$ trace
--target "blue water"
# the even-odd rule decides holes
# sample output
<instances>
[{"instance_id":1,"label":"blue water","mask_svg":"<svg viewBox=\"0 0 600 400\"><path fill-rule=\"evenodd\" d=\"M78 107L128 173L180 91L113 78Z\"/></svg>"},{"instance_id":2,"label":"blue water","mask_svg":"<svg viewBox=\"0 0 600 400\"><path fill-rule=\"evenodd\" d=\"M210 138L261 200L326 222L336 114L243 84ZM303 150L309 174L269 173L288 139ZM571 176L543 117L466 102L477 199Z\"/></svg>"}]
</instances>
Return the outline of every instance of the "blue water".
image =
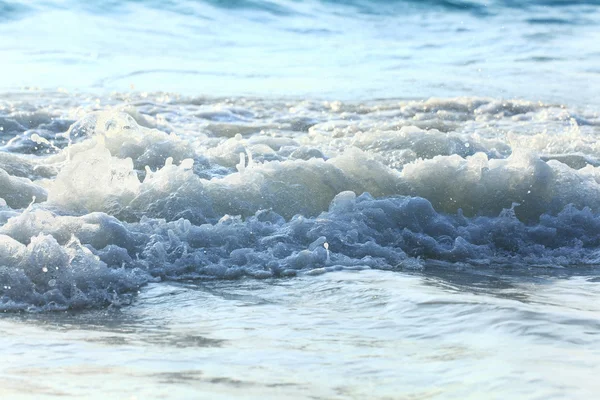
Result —
<instances>
[{"instance_id":1,"label":"blue water","mask_svg":"<svg viewBox=\"0 0 600 400\"><path fill-rule=\"evenodd\" d=\"M600 390L600 90L600 0L346 0L110 0L0 0L0 395L2 399L114 398L133 399L596 399Z\"/></svg>"},{"instance_id":2,"label":"blue water","mask_svg":"<svg viewBox=\"0 0 600 400\"><path fill-rule=\"evenodd\" d=\"M600 29L600 7L597 1L317 1L61 1L4 1L0 8L0 49L3 63L0 88L10 90L28 87L90 91L128 90L177 92L185 94L279 96L350 100L380 98L419 98L467 95L530 99L572 104L598 103L596 92L600 84Z\"/></svg>"}]
</instances>

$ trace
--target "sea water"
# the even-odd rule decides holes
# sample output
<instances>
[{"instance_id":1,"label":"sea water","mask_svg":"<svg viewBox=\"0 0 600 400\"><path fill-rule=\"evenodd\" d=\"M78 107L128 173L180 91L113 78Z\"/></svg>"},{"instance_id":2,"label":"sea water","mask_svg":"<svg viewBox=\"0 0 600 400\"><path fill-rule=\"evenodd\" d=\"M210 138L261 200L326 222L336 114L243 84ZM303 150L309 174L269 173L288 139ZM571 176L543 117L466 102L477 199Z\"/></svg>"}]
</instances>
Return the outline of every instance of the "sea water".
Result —
<instances>
[{"instance_id":1,"label":"sea water","mask_svg":"<svg viewBox=\"0 0 600 400\"><path fill-rule=\"evenodd\" d=\"M85 2L52 0L43 2L0 1L0 285L1 335L0 397L7 398L369 398L596 398L600 353L600 100L600 3L596 1L257 1L114 1Z\"/></svg>"}]
</instances>

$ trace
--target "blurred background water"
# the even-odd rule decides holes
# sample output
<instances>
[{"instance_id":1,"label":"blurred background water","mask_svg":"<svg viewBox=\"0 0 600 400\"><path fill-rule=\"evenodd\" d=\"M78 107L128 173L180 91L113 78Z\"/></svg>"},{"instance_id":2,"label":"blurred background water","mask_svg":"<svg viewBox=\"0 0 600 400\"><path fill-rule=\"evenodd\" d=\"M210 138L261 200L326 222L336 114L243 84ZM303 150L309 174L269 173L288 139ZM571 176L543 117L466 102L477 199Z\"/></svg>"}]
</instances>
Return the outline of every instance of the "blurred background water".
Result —
<instances>
[{"instance_id":1,"label":"blurred background water","mask_svg":"<svg viewBox=\"0 0 600 400\"><path fill-rule=\"evenodd\" d=\"M575 104L598 103L596 92L600 86L600 2L592 0L521 0L392 0L388 1L338 0L169 0L85 1L67 0L26 1L2 0L0 4L0 52L2 59L0 86L4 90L32 87L89 91L123 90L170 91L187 94L282 96L352 100L382 98L420 98L465 95L519 98Z\"/></svg>"}]
</instances>

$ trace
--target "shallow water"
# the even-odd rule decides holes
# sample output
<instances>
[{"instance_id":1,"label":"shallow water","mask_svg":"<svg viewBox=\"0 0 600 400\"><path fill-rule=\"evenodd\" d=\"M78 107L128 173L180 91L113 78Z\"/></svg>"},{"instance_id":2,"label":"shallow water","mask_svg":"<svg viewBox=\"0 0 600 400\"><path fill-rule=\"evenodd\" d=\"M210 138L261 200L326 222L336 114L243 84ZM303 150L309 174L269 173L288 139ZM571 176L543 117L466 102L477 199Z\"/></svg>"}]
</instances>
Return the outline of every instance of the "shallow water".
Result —
<instances>
[{"instance_id":1,"label":"shallow water","mask_svg":"<svg viewBox=\"0 0 600 400\"><path fill-rule=\"evenodd\" d=\"M157 284L144 288L134 305L123 309L4 318L0 323L3 336L2 396L13 398L45 395L50 398L69 396L135 398L282 398L531 398L593 398L599 387L597 382L599 347L598 297L597 270L587 271L585 276L512 276L493 272L444 270L438 273L412 274L379 271L337 272L315 277L270 281L247 280L231 282Z\"/></svg>"},{"instance_id":2,"label":"shallow water","mask_svg":"<svg viewBox=\"0 0 600 400\"><path fill-rule=\"evenodd\" d=\"M600 5L597 1L416 1L370 2L222 1L30 2L0 0L0 235L0 355L0 397L173 398L527 398L594 398L598 390L600 313L600 128L599 75Z\"/></svg>"}]
</instances>

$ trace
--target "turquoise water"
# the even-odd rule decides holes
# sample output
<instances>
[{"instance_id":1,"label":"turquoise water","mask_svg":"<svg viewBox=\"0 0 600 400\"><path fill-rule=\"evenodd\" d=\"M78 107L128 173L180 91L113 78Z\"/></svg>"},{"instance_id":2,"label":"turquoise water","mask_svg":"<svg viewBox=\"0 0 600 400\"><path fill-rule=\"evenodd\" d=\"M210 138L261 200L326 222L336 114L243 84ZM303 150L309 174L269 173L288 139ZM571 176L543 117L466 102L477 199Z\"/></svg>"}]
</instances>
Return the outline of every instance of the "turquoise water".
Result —
<instances>
[{"instance_id":1,"label":"turquoise water","mask_svg":"<svg viewBox=\"0 0 600 400\"><path fill-rule=\"evenodd\" d=\"M574 104L597 103L596 88L600 86L599 7L595 1L374 1L203 1L181 0L163 2L147 1L103 1L94 2L66 1L24 2L3 1L0 29L3 72L0 77L0 87L7 90L29 87L105 92L115 90L167 91L187 94L283 96L346 100L385 98L423 98L467 95L518 98Z\"/></svg>"},{"instance_id":2,"label":"turquoise water","mask_svg":"<svg viewBox=\"0 0 600 400\"><path fill-rule=\"evenodd\" d=\"M52 0L33 2L0 0L0 311L0 397L10 399L65 398L178 399L214 398L381 399L596 399L600 366L600 101L600 1L510 0L281 1L249 0L94 1Z\"/></svg>"}]
</instances>

